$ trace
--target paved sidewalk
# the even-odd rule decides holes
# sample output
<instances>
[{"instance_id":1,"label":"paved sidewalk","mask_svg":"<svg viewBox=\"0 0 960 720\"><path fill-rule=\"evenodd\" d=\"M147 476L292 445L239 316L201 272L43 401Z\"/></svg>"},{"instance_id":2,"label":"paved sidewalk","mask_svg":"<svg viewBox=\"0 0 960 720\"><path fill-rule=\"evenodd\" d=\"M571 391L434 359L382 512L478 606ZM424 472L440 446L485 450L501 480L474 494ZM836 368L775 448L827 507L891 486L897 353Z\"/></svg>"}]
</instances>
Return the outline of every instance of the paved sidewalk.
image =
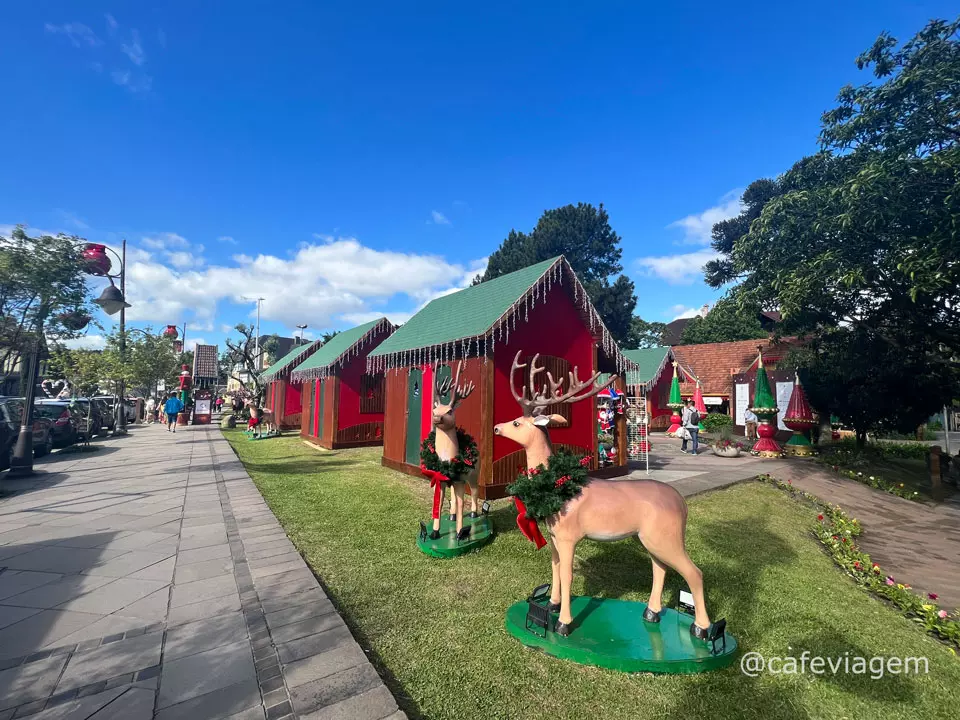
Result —
<instances>
[{"instance_id":1,"label":"paved sidewalk","mask_svg":"<svg viewBox=\"0 0 960 720\"><path fill-rule=\"evenodd\" d=\"M29 717L39 720L147 720L325 718L375 720L405 717L215 426L183 428L174 436L157 425L135 428L128 438L105 440L98 451L55 457L40 466L47 472L25 481L0 478L0 720Z\"/></svg>"}]
</instances>

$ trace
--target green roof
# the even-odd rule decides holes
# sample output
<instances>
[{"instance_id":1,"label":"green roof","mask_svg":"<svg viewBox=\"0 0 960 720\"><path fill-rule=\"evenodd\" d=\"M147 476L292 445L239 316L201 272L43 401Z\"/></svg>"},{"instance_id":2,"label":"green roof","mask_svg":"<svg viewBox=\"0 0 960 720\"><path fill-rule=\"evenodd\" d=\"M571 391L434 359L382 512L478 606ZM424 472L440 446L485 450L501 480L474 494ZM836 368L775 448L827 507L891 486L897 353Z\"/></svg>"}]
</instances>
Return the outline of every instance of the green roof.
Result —
<instances>
[{"instance_id":1,"label":"green roof","mask_svg":"<svg viewBox=\"0 0 960 720\"><path fill-rule=\"evenodd\" d=\"M314 350L321 345L319 340L312 343L296 345L285 355L265 369L260 378L265 381L270 381L282 371L289 370L298 358Z\"/></svg>"},{"instance_id":2,"label":"green roof","mask_svg":"<svg viewBox=\"0 0 960 720\"><path fill-rule=\"evenodd\" d=\"M453 342L457 340L485 335L494 325L530 288L542 276L562 258L557 257L433 300L379 346L370 356L375 357Z\"/></svg>"},{"instance_id":3,"label":"green roof","mask_svg":"<svg viewBox=\"0 0 960 720\"><path fill-rule=\"evenodd\" d=\"M331 366L365 339L367 335L379 330L383 324L392 326L386 318L380 318L359 326L340 332L319 348L306 360L294 369L293 374L295 378L306 379L325 375Z\"/></svg>"},{"instance_id":4,"label":"green roof","mask_svg":"<svg viewBox=\"0 0 960 720\"><path fill-rule=\"evenodd\" d=\"M626 382L627 386L642 385L649 387L656 383L671 357L671 350L668 346L651 348L630 350L623 350L623 355L637 364L638 370L631 370L626 373Z\"/></svg>"}]
</instances>

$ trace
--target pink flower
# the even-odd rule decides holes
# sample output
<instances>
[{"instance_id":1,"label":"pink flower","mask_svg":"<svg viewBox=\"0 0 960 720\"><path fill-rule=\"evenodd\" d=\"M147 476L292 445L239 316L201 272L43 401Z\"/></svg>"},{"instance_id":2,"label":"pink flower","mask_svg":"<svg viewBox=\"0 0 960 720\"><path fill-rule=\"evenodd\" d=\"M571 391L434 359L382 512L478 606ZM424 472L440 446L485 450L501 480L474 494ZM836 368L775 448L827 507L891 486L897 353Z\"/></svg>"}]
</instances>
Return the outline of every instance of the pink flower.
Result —
<instances>
[{"instance_id":1,"label":"pink flower","mask_svg":"<svg viewBox=\"0 0 960 720\"><path fill-rule=\"evenodd\" d=\"M938 617L941 619L946 619L946 618L948 614L946 610L941 609L938 613Z\"/></svg>"},{"instance_id":2,"label":"pink flower","mask_svg":"<svg viewBox=\"0 0 960 720\"><path fill-rule=\"evenodd\" d=\"M891 576L887 576L886 579L886 585L891 586L895 585L895 581L893 577Z\"/></svg>"},{"instance_id":3,"label":"pink flower","mask_svg":"<svg viewBox=\"0 0 960 720\"><path fill-rule=\"evenodd\" d=\"M860 570L862 570L862 566L860 562L856 560L853 564L854 568L859 571Z\"/></svg>"},{"instance_id":4,"label":"pink flower","mask_svg":"<svg viewBox=\"0 0 960 720\"><path fill-rule=\"evenodd\" d=\"M928 597L930 600L934 600L934 601L938 599L938 595L935 593L928 593Z\"/></svg>"},{"instance_id":5,"label":"pink flower","mask_svg":"<svg viewBox=\"0 0 960 720\"><path fill-rule=\"evenodd\" d=\"M843 543L847 543L848 541L849 540L845 537L841 539Z\"/></svg>"}]
</instances>

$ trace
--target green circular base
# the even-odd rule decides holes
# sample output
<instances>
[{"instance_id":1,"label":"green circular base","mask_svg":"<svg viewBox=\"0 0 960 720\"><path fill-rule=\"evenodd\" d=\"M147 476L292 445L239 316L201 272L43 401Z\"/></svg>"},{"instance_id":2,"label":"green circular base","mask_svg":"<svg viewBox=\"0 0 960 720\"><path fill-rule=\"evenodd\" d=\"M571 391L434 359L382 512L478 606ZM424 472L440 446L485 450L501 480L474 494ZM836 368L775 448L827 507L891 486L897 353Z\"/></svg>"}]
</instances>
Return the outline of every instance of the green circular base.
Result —
<instances>
[{"instance_id":1,"label":"green circular base","mask_svg":"<svg viewBox=\"0 0 960 720\"><path fill-rule=\"evenodd\" d=\"M417 544L420 550L430 556L440 558L452 558L475 551L492 541L495 535L492 523L487 515L481 514L476 518L470 518L468 513L463 516L464 527L471 527L470 537L458 542L456 538L455 521L451 521L448 515L444 513L441 517L440 530L440 536L435 540L430 539L429 534L432 529L432 520L427 522L427 538L417 537Z\"/></svg>"},{"instance_id":2,"label":"green circular base","mask_svg":"<svg viewBox=\"0 0 960 720\"><path fill-rule=\"evenodd\" d=\"M536 627L529 630L525 627L528 605L526 601L515 603L507 611L505 623L507 631L525 645L537 649L564 660L626 672L679 673L696 673L720 669L733 663L738 646L732 635L725 633L726 647L722 649L722 642L717 643L717 654L712 653L710 643L694 639L689 630L693 617L671 609L661 611L661 622L657 624L645 623L642 618L646 603L583 596L572 598L573 632L566 638L548 630L544 638L534 633L543 631Z\"/></svg>"}]
</instances>

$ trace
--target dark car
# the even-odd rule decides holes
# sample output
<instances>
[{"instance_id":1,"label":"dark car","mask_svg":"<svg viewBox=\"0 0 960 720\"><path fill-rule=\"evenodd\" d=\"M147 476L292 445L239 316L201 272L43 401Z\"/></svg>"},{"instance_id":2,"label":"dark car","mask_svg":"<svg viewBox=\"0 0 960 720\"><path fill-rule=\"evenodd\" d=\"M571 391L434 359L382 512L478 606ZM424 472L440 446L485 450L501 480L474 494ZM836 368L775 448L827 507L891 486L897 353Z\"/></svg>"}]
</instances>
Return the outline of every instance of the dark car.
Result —
<instances>
[{"instance_id":1,"label":"dark car","mask_svg":"<svg viewBox=\"0 0 960 720\"><path fill-rule=\"evenodd\" d=\"M7 397L0 397L0 470L10 468L10 461L20 428L24 403L23 398ZM33 440L34 456L40 457L49 453L53 446L52 422L48 419L35 416L33 426Z\"/></svg>"},{"instance_id":2,"label":"dark car","mask_svg":"<svg viewBox=\"0 0 960 720\"><path fill-rule=\"evenodd\" d=\"M71 408L69 401L41 400L35 404L35 415L49 420L52 424L51 428L52 442L53 446L59 448L66 447L76 443L81 434L82 420L79 409Z\"/></svg>"},{"instance_id":3,"label":"dark car","mask_svg":"<svg viewBox=\"0 0 960 720\"><path fill-rule=\"evenodd\" d=\"M85 398L68 398L61 400L40 400L37 404L66 403L74 414L78 419L78 438L89 440L102 432L102 419L96 404Z\"/></svg>"},{"instance_id":4,"label":"dark car","mask_svg":"<svg viewBox=\"0 0 960 720\"><path fill-rule=\"evenodd\" d=\"M116 424L115 407L115 401L113 397L99 396L91 399L98 412L100 419L100 427L112 432L115 428Z\"/></svg>"}]
</instances>

